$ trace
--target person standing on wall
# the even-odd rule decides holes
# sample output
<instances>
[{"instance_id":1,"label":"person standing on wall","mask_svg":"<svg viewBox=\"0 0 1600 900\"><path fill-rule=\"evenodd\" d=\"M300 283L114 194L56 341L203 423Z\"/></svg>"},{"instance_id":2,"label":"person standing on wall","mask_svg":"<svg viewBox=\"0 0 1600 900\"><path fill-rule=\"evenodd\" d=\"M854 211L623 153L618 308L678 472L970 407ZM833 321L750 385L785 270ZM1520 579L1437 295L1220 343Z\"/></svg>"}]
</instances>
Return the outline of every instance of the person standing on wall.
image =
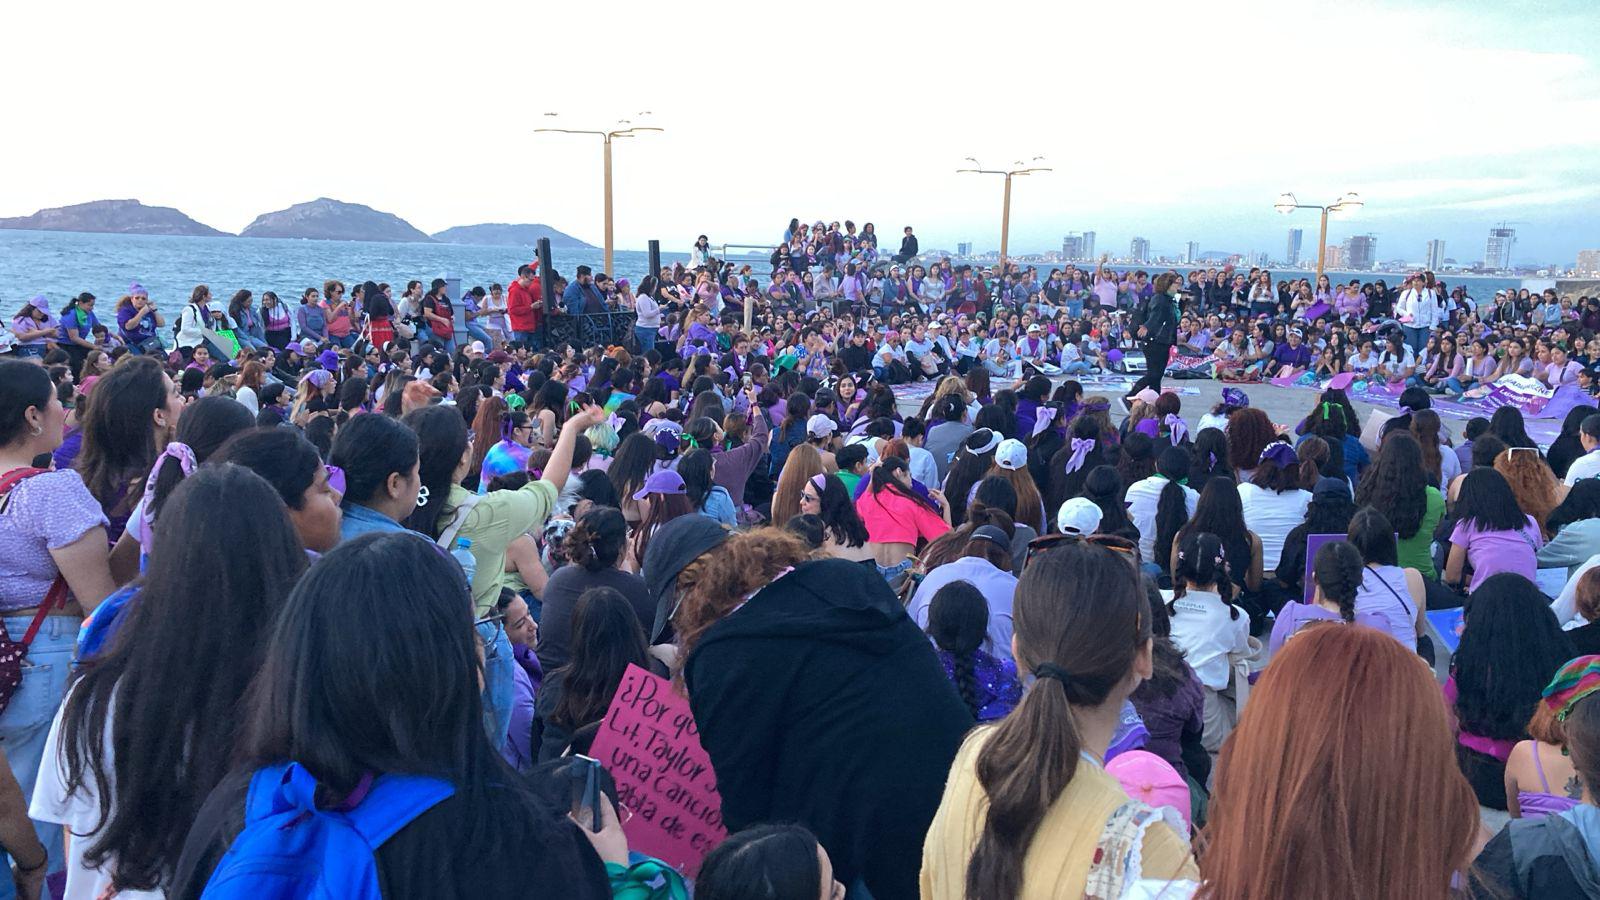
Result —
<instances>
[{"instance_id":1,"label":"person standing on wall","mask_svg":"<svg viewBox=\"0 0 1600 900\"><path fill-rule=\"evenodd\" d=\"M1147 387L1159 392L1163 376L1176 336L1178 321L1178 298L1181 288L1180 276L1173 273L1164 273L1155 279L1153 293L1139 301L1133 310L1133 322L1146 359L1146 373L1123 398L1125 408L1131 403L1132 396Z\"/></svg>"}]
</instances>

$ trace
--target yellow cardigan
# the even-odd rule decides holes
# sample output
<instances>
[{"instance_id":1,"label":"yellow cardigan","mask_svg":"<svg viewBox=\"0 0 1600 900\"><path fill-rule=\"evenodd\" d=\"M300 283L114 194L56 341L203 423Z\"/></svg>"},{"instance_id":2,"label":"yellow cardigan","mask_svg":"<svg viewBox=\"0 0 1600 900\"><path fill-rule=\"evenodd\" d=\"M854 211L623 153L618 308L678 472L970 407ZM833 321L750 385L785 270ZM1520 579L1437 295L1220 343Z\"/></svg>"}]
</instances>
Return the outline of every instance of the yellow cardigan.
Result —
<instances>
[{"instance_id":1,"label":"yellow cardigan","mask_svg":"<svg viewBox=\"0 0 1600 900\"><path fill-rule=\"evenodd\" d=\"M1023 886L1018 900L1082 900L1092 857L1108 817L1129 799L1116 780L1097 765L1081 761L1068 785L1047 811L1025 856ZM981 832L988 799L975 774L976 756L994 730L992 726L978 729L966 739L954 762L946 789L925 841L920 879L921 900L964 900L967 865ZM1147 830L1142 853L1144 879L1199 879L1187 842L1159 821Z\"/></svg>"}]
</instances>

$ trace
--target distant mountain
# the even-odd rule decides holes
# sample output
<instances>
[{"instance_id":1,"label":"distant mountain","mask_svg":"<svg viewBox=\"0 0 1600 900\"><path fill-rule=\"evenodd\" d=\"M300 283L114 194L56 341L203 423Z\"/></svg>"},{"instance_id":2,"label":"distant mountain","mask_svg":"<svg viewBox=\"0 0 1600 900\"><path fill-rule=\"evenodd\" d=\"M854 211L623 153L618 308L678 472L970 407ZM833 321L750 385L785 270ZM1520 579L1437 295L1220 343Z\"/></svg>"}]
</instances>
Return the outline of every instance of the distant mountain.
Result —
<instances>
[{"instance_id":1,"label":"distant mountain","mask_svg":"<svg viewBox=\"0 0 1600 900\"><path fill-rule=\"evenodd\" d=\"M320 198L309 202L293 205L287 209L260 215L239 234L242 238L292 238L324 240L431 243L430 237L399 217L364 205Z\"/></svg>"},{"instance_id":2,"label":"distant mountain","mask_svg":"<svg viewBox=\"0 0 1600 900\"><path fill-rule=\"evenodd\" d=\"M136 200L102 200L58 208L43 209L27 217L0 218L0 229L155 235L228 236L226 232L209 227L172 208L147 206Z\"/></svg>"},{"instance_id":3,"label":"distant mountain","mask_svg":"<svg viewBox=\"0 0 1600 900\"><path fill-rule=\"evenodd\" d=\"M544 224L520 224L487 223L452 227L432 235L433 240L453 244L470 244L475 245L529 247L535 246L540 238L550 238L552 249L599 249L579 239Z\"/></svg>"}]
</instances>

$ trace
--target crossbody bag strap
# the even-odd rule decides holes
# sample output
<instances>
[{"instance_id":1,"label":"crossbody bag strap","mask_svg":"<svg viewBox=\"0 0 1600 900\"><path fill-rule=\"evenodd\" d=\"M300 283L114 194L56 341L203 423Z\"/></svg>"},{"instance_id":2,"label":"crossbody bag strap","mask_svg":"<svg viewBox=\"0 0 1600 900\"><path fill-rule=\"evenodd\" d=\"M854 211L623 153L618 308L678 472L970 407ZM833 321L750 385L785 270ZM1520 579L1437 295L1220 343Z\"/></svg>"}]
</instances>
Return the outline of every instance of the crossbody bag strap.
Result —
<instances>
[{"instance_id":1,"label":"crossbody bag strap","mask_svg":"<svg viewBox=\"0 0 1600 900\"><path fill-rule=\"evenodd\" d=\"M1394 588L1377 571L1369 565L1364 567L1375 576L1379 581L1400 603L1408 615L1414 615L1414 611Z\"/></svg>"}]
</instances>

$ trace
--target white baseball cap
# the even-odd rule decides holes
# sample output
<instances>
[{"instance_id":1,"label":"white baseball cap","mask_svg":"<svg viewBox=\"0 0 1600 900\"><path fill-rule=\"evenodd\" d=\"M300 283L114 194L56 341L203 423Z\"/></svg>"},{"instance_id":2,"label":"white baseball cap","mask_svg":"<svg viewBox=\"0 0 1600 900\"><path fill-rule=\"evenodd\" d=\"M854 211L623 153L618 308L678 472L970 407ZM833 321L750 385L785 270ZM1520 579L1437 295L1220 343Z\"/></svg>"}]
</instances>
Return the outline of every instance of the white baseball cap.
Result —
<instances>
[{"instance_id":1,"label":"white baseball cap","mask_svg":"<svg viewBox=\"0 0 1600 900\"><path fill-rule=\"evenodd\" d=\"M480 341L475 340L470 343L468 347L468 352L472 354L483 355L486 351L485 345Z\"/></svg>"},{"instance_id":2,"label":"white baseball cap","mask_svg":"<svg viewBox=\"0 0 1600 900\"><path fill-rule=\"evenodd\" d=\"M833 420L824 414L814 414L807 420L807 432L809 436L818 438L827 436L836 432L837 426Z\"/></svg>"},{"instance_id":3,"label":"white baseball cap","mask_svg":"<svg viewBox=\"0 0 1600 900\"><path fill-rule=\"evenodd\" d=\"M1009 471L1015 471L1026 467L1028 454L1027 448L1021 441L1014 439L1006 439L1001 442L995 452L995 464Z\"/></svg>"},{"instance_id":4,"label":"white baseball cap","mask_svg":"<svg viewBox=\"0 0 1600 900\"><path fill-rule=\"evenodd\" d=\"M1074 497L1064 502L1057 514L1057 527L1062 533L1069 534L1089 535L1095 532L1102 520L1102 510L1092 501L1083 497Z\"/></svg>"}]
</instances>

